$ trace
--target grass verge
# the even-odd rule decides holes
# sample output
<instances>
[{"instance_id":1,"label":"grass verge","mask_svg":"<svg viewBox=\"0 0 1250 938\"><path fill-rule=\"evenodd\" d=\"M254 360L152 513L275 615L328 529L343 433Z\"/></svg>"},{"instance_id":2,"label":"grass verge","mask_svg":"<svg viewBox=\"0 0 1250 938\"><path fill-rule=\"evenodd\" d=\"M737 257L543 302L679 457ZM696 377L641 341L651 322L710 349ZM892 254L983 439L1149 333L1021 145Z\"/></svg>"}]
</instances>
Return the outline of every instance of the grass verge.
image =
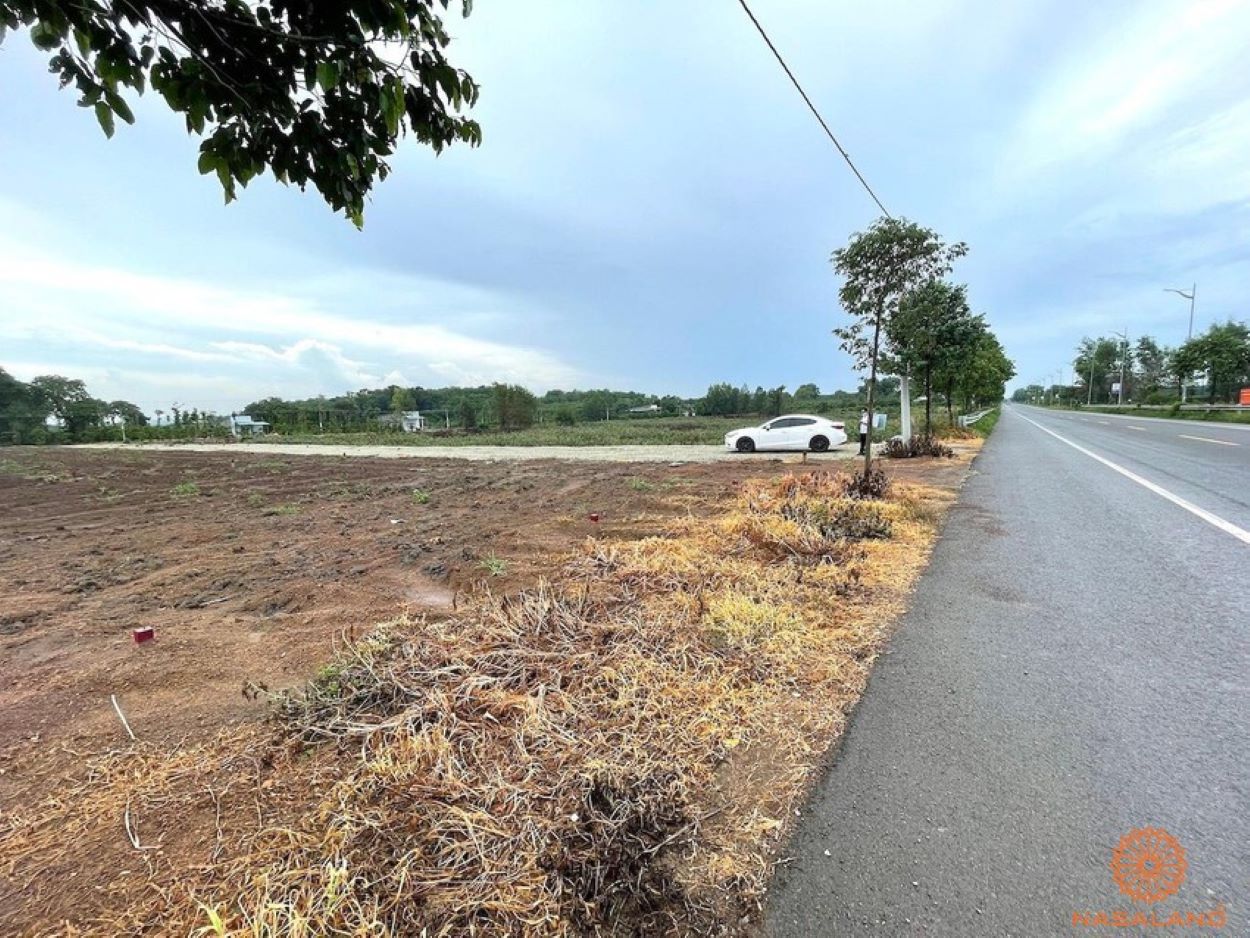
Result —
<instances>
[{"instance_id":1,"label":"grass verge","mask_svg":"<svg viewBox=\"0 0 1250 938\"><path fill-rule=\"evenodd\" d=\"M971 425L971 429L977 433L980 437L988 437L995 427L1001 415L1001 407L997 407L985 414L982 418Z\"/></svg>"},{"instance_id":2,"label":"grass verge","mask_svg":"<svg viewBox=\"0 0 1250 938\"><path fill-rule=\"evenodd\" d=\"M1146 418L1176 419L1222 423L1250 424L1250 412L1203 410L1178 410L1174 412L1171 408L1155 409L1126 407L1122 408L1117 407L1081 406L1080 412L1097 413Z\"/></svg>"}]
</instances>

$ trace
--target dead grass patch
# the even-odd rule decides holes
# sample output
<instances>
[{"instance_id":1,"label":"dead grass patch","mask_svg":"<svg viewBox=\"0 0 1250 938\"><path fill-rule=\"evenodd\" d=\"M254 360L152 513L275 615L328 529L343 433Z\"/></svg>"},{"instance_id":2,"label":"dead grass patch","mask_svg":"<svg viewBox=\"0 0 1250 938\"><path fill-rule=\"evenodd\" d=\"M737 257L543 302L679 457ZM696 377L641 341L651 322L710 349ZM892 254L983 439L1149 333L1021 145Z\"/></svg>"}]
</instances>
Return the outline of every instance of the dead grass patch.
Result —
<instances>
[{"instance_id":1,"label":"dead grass patch","mask_svg":"<svg viewBox=\"0 0 1250 938\"><path fill-rule=\"evenodd\" d=\"M533 935L686 933L735 923L757 910L778 844L818 765L861 693L874 658L927 555L949 493L896 482L888 499L851 498L842 476L817 473L746 484L723 515L685 518L664 536L612 544L591 540L551 581L509 597L483 596L444 621L398 620L354 641L302 691L275 698L274 726L165 754L136 745L93 761L77 787L0 823L0 851L9 881L28 890L48 868L68 868L77 852L119 842L126 824L139 824L138 841L120 841L132 873L111 884L96 930L275 936L338 934ZM181 838L199 844L200 865L166 867L160 847ZM179 829L178 816L208 798L212 830Z\"/></svg>"}]
</instances>

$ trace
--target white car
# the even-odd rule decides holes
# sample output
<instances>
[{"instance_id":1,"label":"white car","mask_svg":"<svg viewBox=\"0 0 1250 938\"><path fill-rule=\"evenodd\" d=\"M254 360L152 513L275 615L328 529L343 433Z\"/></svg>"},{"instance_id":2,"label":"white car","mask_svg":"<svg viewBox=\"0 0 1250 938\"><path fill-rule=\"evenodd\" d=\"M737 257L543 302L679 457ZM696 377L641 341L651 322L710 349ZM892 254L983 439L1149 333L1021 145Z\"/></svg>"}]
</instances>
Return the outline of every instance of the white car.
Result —
<instances>
[{"instance_id":1,"label":"white car","mask_svg":"<svg viewBox=\"0 0 1250 938\"><path fill-rule=\"evenodd\" d=\"M780 416L760 426L744 428L727 433L724 439L727 450L749 453L758 450L784 450L824 452L847 442L844 423L817 416L795 414Z\"/></svg>"}]
</instances>

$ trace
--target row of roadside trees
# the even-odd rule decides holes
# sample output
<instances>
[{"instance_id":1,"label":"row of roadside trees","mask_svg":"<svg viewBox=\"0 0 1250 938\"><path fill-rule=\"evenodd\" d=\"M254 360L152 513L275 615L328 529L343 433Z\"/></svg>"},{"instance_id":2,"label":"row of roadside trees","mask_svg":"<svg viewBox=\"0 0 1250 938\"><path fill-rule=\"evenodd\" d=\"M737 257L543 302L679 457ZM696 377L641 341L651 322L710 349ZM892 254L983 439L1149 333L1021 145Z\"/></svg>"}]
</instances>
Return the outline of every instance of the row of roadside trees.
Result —
<instances>
[{"instance_id":1,"label":"row of roadside trees","mask_svg":"<svg viewBox=\"0 0 1250 938\"><path fill-rule=\"evenodd\" d=\"M1054 403L1096 404L1120 402L1119 385L1123 378L1123 401L1152 405L1177 403L1186 398L1211 403L1237 403L1241 388L1250 387L1250 329L1245 322L1231 321L1211 325L1205 332L1176 347L1164 346L1151 336L1141 336L1130 346L1122 336L1084 338L1076 349L1072 364L1075 377L1073 384L1031 385L1015 390L1014 400Z\"/></svg>"},{"instance_id":2,"label":"row of roadside trees","mask_svg":"<svg viewBox=\"0 0 1250 938\"><path fill-rule=\"evenodd\" d=\"M843 281L838 297L850 321L833 330L859 370L868 372L867 407L870 423L876 407L878 375L884 373L922 381L925 401L925 434L932 433L932 400L937 390L944 394L951 423L957 401L964 409L1001 402L1014 367L982 315L971 312L966 287L947 280L957 260L968 253L964 243L948 244L934 231L902 218L883 217L833 253L832 263ZM865 458L865 474L871 466L871 447Z\"/></svg>"}]
</instances>

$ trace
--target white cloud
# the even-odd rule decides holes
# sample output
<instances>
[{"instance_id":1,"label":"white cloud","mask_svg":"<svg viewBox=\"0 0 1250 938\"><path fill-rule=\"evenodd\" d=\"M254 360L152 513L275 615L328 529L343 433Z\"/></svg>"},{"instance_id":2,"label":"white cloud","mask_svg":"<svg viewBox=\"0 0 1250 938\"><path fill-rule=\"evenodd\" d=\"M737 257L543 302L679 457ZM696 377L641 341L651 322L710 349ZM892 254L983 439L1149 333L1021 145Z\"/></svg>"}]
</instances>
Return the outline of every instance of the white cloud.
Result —
<instances>
[{"instance_id":1,"label":"white cloud","mask_svg":"<svg viewBox=\"0 0 1250 938\"><path fill-rule=\"evenodd\" d=\"M526 318L531 311L507 295L426 278L406 278L349 270L299 284L247 289L80 262L0 238L0 337L10 357L42 359L46 370L94 376L109 397L138 397L142 405L212 393L204 408L222 410L271 393L286 396L327 393L408 380L433 386L453 378L459 383L515 382L540 390L577 381L579 371L545 350L463 334L452 326L467 319L476 327ZM126 381L143 390L129 391Z\"/></svg>"},{"instance_id":2,"label":"white cloud","mask_svg":"<svg viewBox=\"0 0 1250 938\"><path fill-rule=\"evenodd\" d=\"M1072 50L1068 59L1044 79L1042 88L1024 114L1017 131L1013 164L1028 171L1075 159L1103 156L1120 146L1132 132L1161 122L1177 107L1195 98L1213 99L1246 54L1250 7L1236 0L1176 0L1132 8L1131 19L1105 22L1102 34L1089 36Z\"/></svg>"}]
</instances>

